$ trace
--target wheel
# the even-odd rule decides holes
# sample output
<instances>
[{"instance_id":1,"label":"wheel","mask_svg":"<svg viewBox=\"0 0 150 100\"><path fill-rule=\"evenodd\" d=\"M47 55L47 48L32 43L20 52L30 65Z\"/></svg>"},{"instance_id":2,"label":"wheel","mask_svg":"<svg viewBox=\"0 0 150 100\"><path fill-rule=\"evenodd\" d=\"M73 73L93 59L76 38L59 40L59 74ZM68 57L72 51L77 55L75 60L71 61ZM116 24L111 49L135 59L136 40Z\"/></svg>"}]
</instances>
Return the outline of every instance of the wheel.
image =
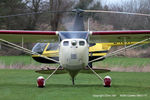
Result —
<instances>
[{"instance_id":1,"label":"wheel","mask_svg":"<svg viewBox=\"0 0 150 100\"><path fill-rule=\"evenodd\" d=\"M37 87L41 88L45 87L45 81L44 77L40 76L37 78Z\"/></svg>"},{"instance_id":2,"label":"wheel","mask_svg":"<svg viewBox=\"0 0 150 100\"><path fill-rule=\"evenodd\" d=\"M111 87L111 77L109 76L105 76L104 81L104 87Z\"/></svg>"}]
</instances>

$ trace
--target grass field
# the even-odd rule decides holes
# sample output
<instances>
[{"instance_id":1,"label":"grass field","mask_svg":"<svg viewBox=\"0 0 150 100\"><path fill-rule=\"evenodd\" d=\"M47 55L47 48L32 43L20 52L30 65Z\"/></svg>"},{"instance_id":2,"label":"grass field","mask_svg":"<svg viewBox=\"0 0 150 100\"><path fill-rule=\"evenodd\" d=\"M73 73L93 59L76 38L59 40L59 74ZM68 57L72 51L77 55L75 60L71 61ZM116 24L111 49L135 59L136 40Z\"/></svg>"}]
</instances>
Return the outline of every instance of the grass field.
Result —
<instances>
[{"instance_id":1,"label":"grass field","mask_svg":"<svg viewBox=\"0 0 150 100\"><path fill-rule=\"evenodd\" d=\"M14 64L18 64L29 65L30 64L39 65L42 63L39 63L33 60L31 56L0 56L0 63L4 64L5 65L9 65L7 66Z\"/></svg>"},{"instance_id":2,"label":"grass field","mask_svg":"<svg viewBox=\"0 0 150 100\"><path fill-rule=\"evenodd\" d=\"M69 74L55 75L52 78L47 81L46 86L45 88L37 88L36 85L36 78L41 75L36 73L35 74L34 70L26 70L4 69L0 69L0 100L54 100L79 100L77 99L84 100L99 100L102 98L105 100L118 100L116 99L127 100L131 99L134 100L146 100L150 99L150 72L113 72L101 74L103 78L104 77L109 74L112 78L112 86L111 88L107 88L103 87L102 82L98 80L96 76L92 74L79 74L76 78L75 83L76 81L76 86L72 86L71 80ZM111 57L113 58L108 58L101 62L98 62L94 64L94 66L101 67L137 67L150 66L150 58L135 58L115 57ZM18 64L22 66L31 65L40 66L41 64L37 62L34 61L31 57L27 56L0 56L0 64L5 66L9 66L16 65ZM49 75L43 75L45 78Z\"/></svg>"},{"instance_id":3,"label":"grass field","mask_svg":"<svg viewBox=\"0 0 150 100\"><path fill-rule=\"evenodd\" d=\"M103 61L94 63L94 66L101 67L137 67L150 66L150 58L135 58L119 57L109 57L111 58L107 58L104 60ZM22 65L31 65L31 64L36 66L40 66L42 64L35 61L30 57L32 56L0 56L0 63L7 66L19 64ZM54 66L56 65L51 65Z\"/></svg>"},{"instance_id":4,"label":"grass field","mask_svg":"<svg viewBox=\"0 0 150 100\"><path fill-rule=\"evenodd\" d=\"M74 86L71 85L71 81L69 76L68 74L56 75L55 75L48 80L45 88L37 88L36 85L36 79L40 74L35 73L33 70L19 70L1 69L0 72L0 100L99 100L102 98L105 100L121 100L131 100L129 99L136 100L149 100L150 98L150 73L138 72L113 72L102 74L101 73L102 77L103 77L108 74L112 77L112 87L108 88L103 87L102 82L98 80L96 76L92 74L79 74L76 78L76 85ZM45 78L48 75L44 75Z\"/></svg>"},{"instance_id":5,"label":"grass field","mask_svg":"<svg viewBox=\"0 0 150 100\"><path fill-rule=\"evenodd\" d=\"M97 66L100 65L103 67L137 67L150 66L150 58L136 58L122 57L109 57L111 58L106 58L106 59L100 62L94 64Z\"/></svg>"}]
</instances>

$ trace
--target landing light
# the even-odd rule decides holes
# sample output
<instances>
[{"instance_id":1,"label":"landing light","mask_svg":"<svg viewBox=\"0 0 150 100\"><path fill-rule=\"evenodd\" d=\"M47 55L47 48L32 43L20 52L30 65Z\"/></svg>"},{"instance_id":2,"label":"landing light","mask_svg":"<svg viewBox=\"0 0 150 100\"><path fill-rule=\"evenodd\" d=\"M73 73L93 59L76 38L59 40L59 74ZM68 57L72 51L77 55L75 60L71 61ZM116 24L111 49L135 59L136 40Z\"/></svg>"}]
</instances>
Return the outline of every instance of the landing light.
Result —
<instances>
[{"instance_id":1,"label":"landing light","mask_svg":"<svg viewBox=\"0 0 150 100\"><path fill-rule=\"evenodd\" d=\"M77 45L77 41L75 40L74 40L71 42L73 46L76 46Z\"/></svg>"}]
</instances>

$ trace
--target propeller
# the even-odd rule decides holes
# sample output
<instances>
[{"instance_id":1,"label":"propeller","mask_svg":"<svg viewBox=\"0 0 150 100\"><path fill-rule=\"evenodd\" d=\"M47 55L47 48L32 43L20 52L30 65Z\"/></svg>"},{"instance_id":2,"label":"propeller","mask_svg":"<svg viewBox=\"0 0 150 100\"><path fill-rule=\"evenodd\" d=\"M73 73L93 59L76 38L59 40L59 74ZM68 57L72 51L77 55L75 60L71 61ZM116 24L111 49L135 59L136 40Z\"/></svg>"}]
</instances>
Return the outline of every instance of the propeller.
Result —
<instances>
[{"instance_id":1,"label":"propeller","mask_svg":"<svg viewBox=\"0 0 150 100\"><path fill-rule=\"evenodd\" d=\"M0 16L0 18L5 18L14 17L21 16L32 15L36 14L49 13L65 13L70 12L81 13L85 12L86 13L104 13L119 14L134 15L141 16L145 16L150 17L150 14L136 13L125 12L113 11L98 10L87 10L77 9L73 9L75 10L65 11L61 10L63 11L45 11L37 12L25 13L12 15Z\"/></svg>"},{"instance_id":2,"label":"propeller","mask_svg":"<svg viewBox=\"0 0 150 100\"><path fill-rule=\"evenodd\" d=\"M147 14L137 13L123 12L115 11L111 11L97 10L83 10L84 12L91 13L107 13L118 14L122 14L133 15L142 16L146 16L150 17L150 14Z\"/></svg>"},{"instance_id":3,"label":"propeller","mask_svg":"<svg viewBox=\"0 0 150 100\"><path fill-rule=\"evenodd\" d=\"M72 12L74 11L43 11L39 12L34 12L28 13L16 14L12 15L0 16L0 18L4 18L15 17L20 16L33 15L37 14L50 13L61 13Z\"/></svg>"}]
</instances>

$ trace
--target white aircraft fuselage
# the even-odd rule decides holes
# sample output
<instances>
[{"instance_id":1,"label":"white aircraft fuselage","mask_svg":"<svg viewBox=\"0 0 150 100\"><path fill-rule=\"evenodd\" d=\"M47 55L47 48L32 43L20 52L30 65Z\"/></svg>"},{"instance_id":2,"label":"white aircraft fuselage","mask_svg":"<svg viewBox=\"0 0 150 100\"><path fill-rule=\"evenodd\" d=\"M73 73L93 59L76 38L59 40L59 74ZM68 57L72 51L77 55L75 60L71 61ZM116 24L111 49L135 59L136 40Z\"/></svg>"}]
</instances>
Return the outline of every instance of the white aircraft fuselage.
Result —
<instances>
[{"instance_id":1,"label":"white aircraft fuselage","mask_svg":"<svg viewBox=\"0 0 150 100\"><path fill-rule=\"evenodd\" d=\"M89 49L88 51L89 47L88 49L89 46L86 40L84 39L65 39L61 41L59 51L59 57L60 65L67 70L72 71L80 70L87 66L88 65L89 57Z\"/></svg>"}]
</instances>

